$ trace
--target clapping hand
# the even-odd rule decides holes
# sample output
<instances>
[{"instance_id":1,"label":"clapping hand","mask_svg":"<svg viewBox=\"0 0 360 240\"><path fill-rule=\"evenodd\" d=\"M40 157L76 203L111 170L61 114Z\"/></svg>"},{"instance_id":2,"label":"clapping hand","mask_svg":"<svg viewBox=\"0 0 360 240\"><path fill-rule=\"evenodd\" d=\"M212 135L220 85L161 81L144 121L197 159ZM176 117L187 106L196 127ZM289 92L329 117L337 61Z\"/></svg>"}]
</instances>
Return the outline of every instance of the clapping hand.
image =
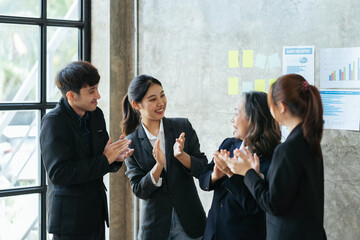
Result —
<instances>
[{"instance_id":1,"label":"clapping hand","mask_svg":"<svg viewBox=\"0 0 360 240\"><path fill-rule=\"evenodd\" d=\"M153 154L153 156L158 164L162 167L164 167L166 163L165 157L163 152L162 151L160 147L160 139L157 139L154 146L152 154Z\"/></svg>"},{"instance_id":2,"label":"clapping hand","mask_svg":"<svg viewBox=\"0 0 360 240\"><path fill-rule=\"evenodd\" d=\"M134 151L134 149L127 148L123 153L121 153L115 161L119 162L123 162L124 160L132 155ZM120 140L122 140L126 137L123 135L121 135L119 139ZM131 140L128 141L130 141L129 144L131 143Z\"/></svg>"},{"instance_id":3,"label":"clapping hand","mask_svg":"<svg viewBox=\"0 0 360 240\"><path fill-rule=\"evenodd\" d=\"M132 154L134 150L132 149L128 149L129 145L130 145L131 141L124 138L124 136L121 136L119 140L113 143L112 142L112 138L110 137L104 149L103 155L104 154L108 160L109 164L113 163L115 161L123 161L124 159Z\"/></svg>"},{"instance_id":4,"label":"clapping hand","mask_svg":"<svg viewBox=\"0 0 360 240\"><path fill-rule=\"evenodd\" d=\"M191 169L191 160L190 155L188 155L185 151L184 153L185 138L185 134L186 133L182 132L179 137L180 138L177 138L175 143L173 147L174 157L176 157L186 168Z\"/></svg>"},{"instance_id":5,"label":"clapping hand","mask_svg":"<svg viewBox=\"0 0 360 240\"><path fill-rule=\"evenodd\" d=\"M261 175L260 170L260 164L259 159L256 153L253 156L251 153L247 148L242 148L242 150L236 149L234 151L234 156L238 157L236 158L238 159L227 159L226 161L228 166L232 172L244 176L248 170L252 168L260 175Z\"/></svg>"},{"instance_id":6,"label":"clapping hand","mask_svg":"<svg viewBox=\"0 0 360 240\"><path fill-rule=\"evenodd\" d=\"M185 134L186 133L182 132L179 137L180 138L177 138L175 143L173 147L174 155L177 158L183 153L185 141Z\"/></svg>"},{"instance_id":7,"label":"clapping hand","mask_svg":"<svg viewBox=\"0 0 360 240\"><path fill-rule=\"evenodd\" d=\"M233 174L227 165L226 159L230 158L230 152L226 151L228 150L223 150L217 151L215 152L213 156L214 156L214 159L215 167L222 172L221 177L225 175L226 175L230 178Z\"/></svg>"}]
</instances>

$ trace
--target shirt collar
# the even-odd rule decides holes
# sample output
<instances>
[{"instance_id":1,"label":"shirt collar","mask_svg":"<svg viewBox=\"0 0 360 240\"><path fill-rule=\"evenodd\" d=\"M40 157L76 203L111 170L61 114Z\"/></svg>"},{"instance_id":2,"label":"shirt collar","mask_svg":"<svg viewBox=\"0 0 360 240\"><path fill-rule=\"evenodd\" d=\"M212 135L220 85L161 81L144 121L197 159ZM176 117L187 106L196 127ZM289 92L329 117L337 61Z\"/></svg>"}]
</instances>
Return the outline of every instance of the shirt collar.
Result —
<instances>
[{"instance_id":1,"label":"shirt collar","mask_svg":"<svg viewBox=\"0 0 360 240\"><path fill-rule=\"evenodd\" d=\"M59 104L63 105L67 110L68 108L69 113L75 117L78 121L81 121L82 119L86 121L89 117L89 115L88 111L86 111L83 117L82 117L76 113L74 109L71 107L66 98L62 97L61 96L61 100L60 98Z\"/></svg>"},{"instance_id":2,"label":"shirt collar","mask_svg":"<svg viewBox=\"0 0 360 240\"><path fill-rule=\"evenodd\" d=\"M75 110L70 107L77 120L78 120L80 124L84 121L86 122L89 117L89 115L87 111L85 113L83 117L82 117L75 112Z\"/></svg>"},{"instance_id":3,"label":"shirt collar","mask_svg":"<svg viewBox=\"0 0 360 240\"><path fill-rule=\"evenodd\" d=\"M160 134L164 132L163 123L163 119L161 119L160 123L160 127L158 136L155 136L151 134L143 123L142 121L141 123L148 139L151 140L156 140L160 135Z\"/></svg>"}]
</instances>

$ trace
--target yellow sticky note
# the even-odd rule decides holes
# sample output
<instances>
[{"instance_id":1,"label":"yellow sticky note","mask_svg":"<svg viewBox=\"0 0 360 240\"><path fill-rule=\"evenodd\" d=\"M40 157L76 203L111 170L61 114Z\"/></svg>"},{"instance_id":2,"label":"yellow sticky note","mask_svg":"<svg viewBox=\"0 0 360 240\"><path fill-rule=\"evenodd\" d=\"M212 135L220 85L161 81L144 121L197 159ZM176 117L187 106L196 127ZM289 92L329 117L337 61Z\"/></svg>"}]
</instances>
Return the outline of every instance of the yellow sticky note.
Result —
<instances>
[{"instance_id":1,"label":"yellow sticky note","mask_svg":"<svg viewBox=\"0 0 360 240\"><path fill-rule=\"evenodd\" d=\"M239 83L238 78L228 78L228 95L238 95Z\"/></svg>"},{"instance_id":2,"label":"yellow sticky note","mask_svg":"<svg viewBox=\"0 0 360 240\"><path fill-rule=\"evenodd\" d=\"M232 50L228 52L228 58L229 64L229 68L235 68L239 67L239 54L238 50Z\"/></svg>"},{"instance_id":3,"label":"yellow sticky note","mask_svg":"<svg viewBox=\"0 0 360 240\"><path fill-rule=\"evenodd\" d=\"M265 92L266 82L265 80L261 79L256 79L255 81L255 85L254 90L257 91Z\"/></svg>"},{"instance_id":4,"label":"yellow sticky note","mask_svg":"<svg viewBox=\"0 0 360 240\"><path fill-rule=\"evenodd\" d=\"M276 82L277 79L269 79L269 87L275 82Z\"/></svg>"},{"instance_id":5,"label":"yellow sticky note","mask_svg":"<svg viewBox=\"0 0 360 240\"><path fill-rule=\"evenodd\" d=\"M253 50L243 50L243 62L242 66L245 68L252 68L253 66Z\"/></svg>"}]
</instances>

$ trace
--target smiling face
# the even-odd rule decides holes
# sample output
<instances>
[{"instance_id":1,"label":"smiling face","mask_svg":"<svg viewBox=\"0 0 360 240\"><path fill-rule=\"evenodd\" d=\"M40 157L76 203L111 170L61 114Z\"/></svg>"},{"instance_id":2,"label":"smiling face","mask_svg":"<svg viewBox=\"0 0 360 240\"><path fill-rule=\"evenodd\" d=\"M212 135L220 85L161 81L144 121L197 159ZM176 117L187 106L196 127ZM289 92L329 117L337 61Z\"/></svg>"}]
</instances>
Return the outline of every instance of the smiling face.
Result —
<instances>
[{"instance_id":1,"label":"smiling face","mask_svg":"<svg viewBox=\"0 0 360 240\"><path fill-rule=\"evenodd\" d=\"M140 111L141 116L143 122L156 121L160 121L164 116L164 115L166 108L167 100L163 89L160 85L156 84L152 84L143 98L140 103L138 103L134 102L133 105L136 109Z\"/></svg>"},{"instance_id":2,"label":"smiling face","mask_svg":"<svg viewBox=\"0 0 360 240\"><path fill-rule=\"evenodd\" d=\"M245 111L245 102L244 98L241 98L237 103L235 110L235 112L233 118L232 117L231 122L233 125L233 131L234 137L239 139L244 140L244 139L247 134L249 121L247 118Z\"/></svg>"},{"instance_id":3,"label":"smiling face","mask_svg":"<svg viewBox=\"0 0 360 240\"><path fill-rule=\"evenodd\" d=\"M68 101L70 105L78 115L82 117L85 113L87 111L92 111L96 110L97 104L97 100L101 97L98 90L98 84L95 85L90 87L91 86L86 86L81 88L80 90L80 94L78 94L72 91L68 91L66 95L68 99Z\"/></svg>"}]
</instances>

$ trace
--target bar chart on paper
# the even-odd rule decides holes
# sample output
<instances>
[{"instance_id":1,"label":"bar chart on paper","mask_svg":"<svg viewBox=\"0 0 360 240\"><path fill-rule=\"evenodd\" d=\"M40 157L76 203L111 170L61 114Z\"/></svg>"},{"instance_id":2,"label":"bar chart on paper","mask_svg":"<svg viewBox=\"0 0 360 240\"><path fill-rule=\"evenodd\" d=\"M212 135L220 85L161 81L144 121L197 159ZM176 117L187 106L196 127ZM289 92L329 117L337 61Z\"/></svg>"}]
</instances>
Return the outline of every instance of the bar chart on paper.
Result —
<instances>
[{"instance_id":1,"label":"bar chart on paper","mask_svg":"<svg viewBox=\"0 0 360 240\"><path fill-rule=\"evenodd\" d=\"M355 130L358 131L360 122L360 104L355 104L360 102L360 90L331 90L333 91L325 90L320 90L323 106L323 110L324 128L327 129Z\"/></svg>"},{"instance_id":2,"label":"bar chart on paper","mask_svg":"<svg viewBox=\"0 0 360 240\"><path fill-rule=\"evenodd\" d=\"M334 48L330 49L320 49L320 88L360 88L360 48Z\"/></svg>"}]
</instances>

